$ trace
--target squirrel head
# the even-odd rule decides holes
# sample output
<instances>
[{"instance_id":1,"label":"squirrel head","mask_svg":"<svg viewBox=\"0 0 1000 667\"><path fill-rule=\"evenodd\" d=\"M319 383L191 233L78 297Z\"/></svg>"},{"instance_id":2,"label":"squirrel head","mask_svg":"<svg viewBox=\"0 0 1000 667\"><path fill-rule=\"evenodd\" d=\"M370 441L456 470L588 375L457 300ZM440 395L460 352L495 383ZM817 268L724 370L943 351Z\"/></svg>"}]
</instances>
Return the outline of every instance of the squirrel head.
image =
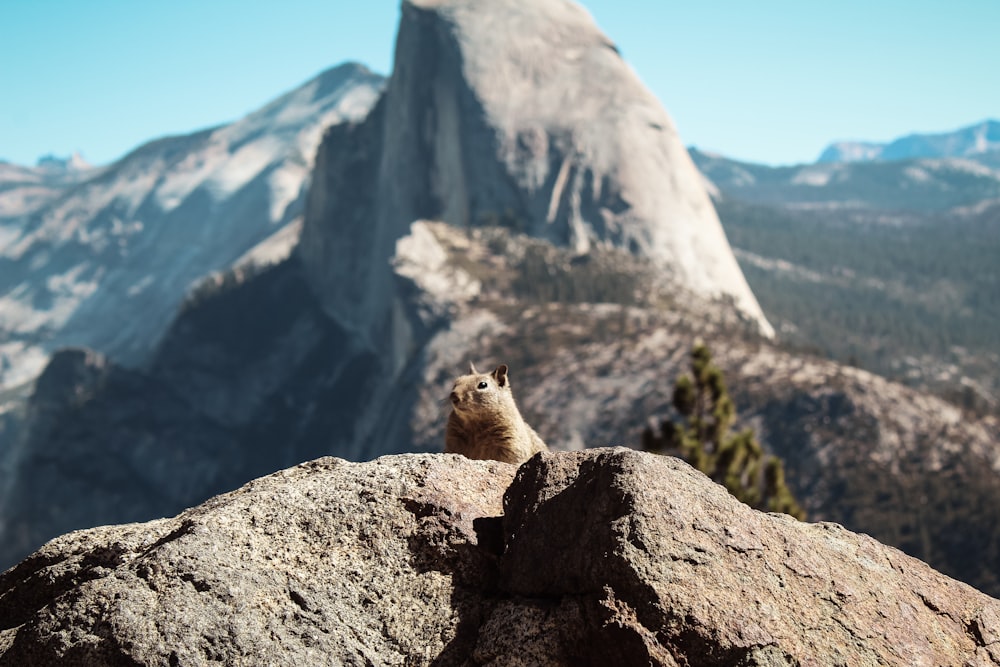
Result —
<instances>
[{"instance_id":1,"label":"squirrel head","mask_svg":"<svg viewBox=\"0 0 1000 667\"><path fill-rule=\"evenodd\" d=\"M503 364L499 365L489 374L476 373L474 366L470 364L471 374L461 376L455 380L450 397L454 410L460 417L471 417L481 413L499 412L509 406L512 398L512 393L508 374L508 367Z\"/></svg>"}]
</instances>

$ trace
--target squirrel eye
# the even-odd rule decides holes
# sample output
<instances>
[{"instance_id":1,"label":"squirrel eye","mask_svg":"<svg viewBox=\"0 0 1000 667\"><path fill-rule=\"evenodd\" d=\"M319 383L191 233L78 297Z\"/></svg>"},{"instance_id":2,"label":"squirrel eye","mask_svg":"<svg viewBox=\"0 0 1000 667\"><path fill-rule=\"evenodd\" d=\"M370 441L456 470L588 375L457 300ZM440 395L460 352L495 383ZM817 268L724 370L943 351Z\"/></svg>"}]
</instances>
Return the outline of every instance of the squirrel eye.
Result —
<instances>
[{"instance_id":1,"label":"squirrel eye","mask_svg":"<svg viewBox=\"0 0 1000 667\"><path fill-rule=\"evenodd\" d=\"M485 381L481 381L477 386L478 389L483 390L481 389L485 389L488 387L488 383Z\"/></svg>"}]
</instances>

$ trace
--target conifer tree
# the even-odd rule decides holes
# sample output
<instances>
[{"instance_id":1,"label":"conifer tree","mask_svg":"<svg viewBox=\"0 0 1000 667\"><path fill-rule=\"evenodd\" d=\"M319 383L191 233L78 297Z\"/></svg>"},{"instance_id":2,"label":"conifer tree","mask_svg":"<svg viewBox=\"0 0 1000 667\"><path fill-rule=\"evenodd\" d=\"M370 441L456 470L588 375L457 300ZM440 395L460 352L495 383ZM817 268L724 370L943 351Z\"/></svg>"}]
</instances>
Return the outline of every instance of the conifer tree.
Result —
<instances>
[{"instance_id":1,"label":"conifer tree","mask_svg":"<svg viewBox=\"0 0 1000 667\"><path fill-rule=\"evenodd\" d=\"M723 484L736 498L753 507L766 511L785 513L804 520L805 514L786 485L782 460L774 456L765 455L751 428L734 434L730 432L736 417L735 407L729 396L721 370L712 363L711 353L705 344L699 342L692 348L691 373L682 375L675 382L672 402L682 421L668 420L662 423L658 434L648 426L642 436L642 446L645 451L679 456L717 482Z\"/></svg>"}]
</instances>

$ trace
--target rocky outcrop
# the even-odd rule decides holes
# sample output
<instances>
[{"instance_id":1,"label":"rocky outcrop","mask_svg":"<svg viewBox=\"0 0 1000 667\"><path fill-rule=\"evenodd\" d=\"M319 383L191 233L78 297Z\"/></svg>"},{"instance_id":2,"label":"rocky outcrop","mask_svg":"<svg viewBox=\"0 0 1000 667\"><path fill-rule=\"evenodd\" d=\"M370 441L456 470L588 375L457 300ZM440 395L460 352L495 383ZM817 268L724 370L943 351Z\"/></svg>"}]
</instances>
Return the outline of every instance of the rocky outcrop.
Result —
<instances>
[{"instance_id":1,"label":"rocky outcrop","mask_svg":"<svg viewBox=\"0 0 1000 667\"><path fill-rule=\"evenodd\" d=\"M87 530L60 537L0 577L0 665L63 664L179 665L212 662L235 664L587 665L1000 664L1000 603L872 539L831 524L809 524L752 510L679 460L618 448L538 455L519 468L452 455L396 455L361 464L325 458L265 477L168 520Z\"/></svg>"},{"instance_id":2,"label":"rocky outcrop","mask_svg":"<svg viewBox=\"0 0 1000 667\"><path fill-rule=\"evenodd\" d=\"M310 277L330 314L378 345L389 329L395 288L387 266L395 245L416 219L437 219L460 228L499 224L583 253L595 247L616 247L656 261L683 288L706 298L728 298L767 334L772 332L739 269L700 178L676 132L671 119L581 7L565 0L476 2L404 1L393 74L378 108L359 127L334 129L320 149L300 250Z\"/></svg>"}]
</instances>

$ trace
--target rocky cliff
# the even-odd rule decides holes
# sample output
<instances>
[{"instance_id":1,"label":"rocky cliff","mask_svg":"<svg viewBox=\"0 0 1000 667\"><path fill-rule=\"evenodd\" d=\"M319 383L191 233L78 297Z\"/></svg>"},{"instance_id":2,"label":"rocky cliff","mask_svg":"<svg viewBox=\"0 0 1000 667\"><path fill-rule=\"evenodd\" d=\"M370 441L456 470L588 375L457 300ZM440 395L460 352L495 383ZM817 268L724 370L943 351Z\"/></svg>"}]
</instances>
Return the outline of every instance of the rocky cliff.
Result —
<instances>
[{"instance_id":1,"label":"rocky cliff","mask_svg":"<svg viewBox=\"0 0 1000 667\"><path fill-rule=\"evenodd\" d=\"M437 219L460 228L500 224L582 253L599 246L619 248L654 261L682 287L704 298L728 298L769 336L771 330L737 265L703 185L668 115L582 8L566 0L472 2L466 1L403 2L393 73L379 107L359 127L335 129L321 146L300 251L307 271L330 315L375 341L388 330L394 286L387 264L414 219Z\"/></svg>"},{"instance_id":2,"label":"rocky cliff","mask_svg":"<svg viewBox=\"0 0 1000 667\"><path fill-rule=\"evenodd\" d=\"M1000 664L1000 603L887 546L833 524L810 524L753 511L681 461L619 448L538 455L520 468L450 455L395 455L359 465L328 457L273 474L169 519L140 524L101 527L60 537L0 577L0 665L64 664L129 665L241 664L586 665Z\"/></svg>"}]
</instances>

